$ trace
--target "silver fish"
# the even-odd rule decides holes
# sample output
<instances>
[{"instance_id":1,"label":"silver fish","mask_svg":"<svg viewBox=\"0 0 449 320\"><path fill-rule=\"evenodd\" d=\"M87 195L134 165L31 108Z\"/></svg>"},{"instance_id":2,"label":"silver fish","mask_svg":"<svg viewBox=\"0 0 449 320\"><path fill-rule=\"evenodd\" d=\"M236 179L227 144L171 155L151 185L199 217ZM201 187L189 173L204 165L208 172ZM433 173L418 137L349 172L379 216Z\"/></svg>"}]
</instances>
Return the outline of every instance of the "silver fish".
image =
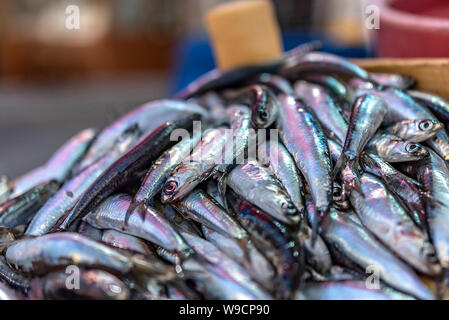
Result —
<instances>
[{"instance_id":1,"label":"silver fish","mask_svg":"<svg viewBox=\"0 0 449 320\"><path fill-rule=\"evenodd\" d=\"M324 222L321 235L328 244L331 253L335 255L337 262L352 268L359 268L362 273L367 272L369 267L376 271L382 281L394 288L401 291L421 299L434 299L432 293L410 267L397 258L387 249L377 241L378 240L362 226L350 218L351 212L347 212L343 213L331 208L330 213Z\"/></svg>"},{"instance_id":2,"label":"silver fish","mask_svg":"<svg viewBox=\"0 0 449 320\"><path fill-rule=\"evenodd\" d=\"M449 170L444 160L431 150L429 150L430 155L428 159L421 164L416 168L418 181L423 185L423 189L438 201L427 202L427 219L432 240L442 267L448 270L449 266Z\"/></svg>"},{"instance_id":3,"label":"silver fish","mask_svg":"<svg viewBox=\"0 0 449 320\"><path fill-rule=\"evenodd\" d=\"M190 254L191 250L180 235L173 228L165 218L161 214L151 207L143 206L136 208L129 217L128 223L124 225L127 210L131 202L131 197L123 194L118 194L108 198L104 201L95 209L86 215L83 219L93 226L100 229L111 229L135 236L147 240L160 246L172 252L178 253L184 257ZM144 214L142 221L141 214Z\"/></svg>"},{"instance_id":4,"label":"silver fish","mask_svg":"<svg viewBox=\"0 0 449 320\"><path fill-rule=\"evenodd\" d=\"M361 195L356 192L351 193L351 202L354 207L356 212L364 226L369 230L388 247L405 261L416 269L423 273L431 275L436 275L442 270L438 264L435 250L428 238L421 229L417 228L413 221L409 216L401 203L397 201L393 194L389 192L379 179L365 172L361 177L361 183L362 193Z\"/></svg>"},{"instance_id":5,"label":"silver fish","mask_svg":"<svg viewBox=\"0 0 449 320\"><path fill-rule=\"evenodd\" d=\"M411 97L402 91L391 87L386 87L380 90L368 89L357 90L357 95L369 93L370 94L375 94L381 97L387 102L388 112L384 120L384 125L390 125L402 120L419 120L423 119L438 120L432 112L426 107L418 103ZM432 138L426 142L442 157L446 160L449 160L449 137L445 130L441 130Z\"/></svg>"},{"instance_id":6,"label":"silver fish","mask_svg":"<svg viewBox=\"0 0 449 320\"><path fill-rule=\"evenodd\" d=\"M295 160L297 166L303 175L311 190L312 197L321 216L323 216L328 209L332 198L331 163L327 141L318 122L312 114L308 111L303 103L292 96L283 95L279 97L282 104L278 121L278 127L280 130L280 137L285 146ZM318 221L313 226L315 232Z\"/></svg>"},{"instance_id":7,"label":"silver fish","mask_svg":"<svg viewBox=\"0 0 449 320\"><path fill-rule=\"evenodd\" d=\"M334 178L341 169L343 176L343 184L344 194L349 194L352 188L360 189L359 175L360 168L359 157L365 146L375 133L381 124L387 112L386 104L383 99L375 95L363 95L356 99L353 105L348 130L341 154L334 168L332 175Z\"/></svg>"},{"instance_id":8,"label":"silver fish","mask_svg":"<svg viewBox=\"0 0 449 320\"><path fill-rule=\"evenodd\" d=\"M341 80L335 76L325 75L327 74L312 73L301 75L301 79L303 80L323 86L331 95L339 101L344 102L349 102L351 94L346 84Z\"/></svg>"},{"instance_id":9,"label":"silver fish","mask_svg":"<svg viewBox=\"0 0 449 320\"><path fill-rule=\"evenodd\" d=\"M193 150L191 154L178 165L173 171L163 187L162 192L162 200L164 203L177 201L185 196L197 186L201 182L205 180L211 175L213 170L216 165L222 163L222 154L229 135L228 130L224 127L218 127L220 128L207 130L204 132L201 140Z\"/></svg>"},{"instance_id":10,"label":"silver fish","mask_svg":"<svg viewBox=\"0 0 449 320\"><path fill-rule=\"evenodd\" d=\"M365 148L365 151L376 154L386 161L389 162L399 162L416 161L424 158L428 156L427 150L421 145L413 141L407 141L389 133L385 132L379 132L370 139Z\"/></svg>"},{"instance_id":11,"label":"silver fish","mask_svg":"<svg viewBox=\"0 0 449 320\"><path fill-rule=\"evenodd\" d=\"M187 233L182 233L182 235L195 251L214 266L212 267L204 265L202 266L205 267L218 275L222 280L218 284L225 287L220 289L216 288L216 281L212 281L211 283L203 282L202 286L205 286L209 293L216 290L216 293L220 293L220 296L215 298L226 299L232 298L235 299L251 299L268 300L272 298L264 289L253 280L246 270L222 252L209 242L201 238L193 236Z\"/></svg>"},{"instance_id":12,"label":"silver fish","mask_svg":"<svg viewBox=\"0 0 449 320\"><path fill-rule=\"evenodd\" d=\"M116 140L122 135L124 131L132 125L136 124L142 133L150 132L165 122L183 118L188 115L195 114L199 114L204 117L207 117L207 110L198 105L182 101L168 100L157 100L145 104L127 113L102 130L86 154L77 168L78 172L95 162L113 147Z\"/></svg>"},{"instance_id":13,"label":"silver fish","mask_svg":"<svg viewBox=\"0 0 449 320\"><path fill-rule=\"evenodd\" d=\"M74 265L102 269L121 274L127 274L134 271L149 273L156 275L165 273L167 277L175 277L174 271L170 274L170 270L165 267L163 272L160 266L141 259L139 257L127 255L96 241L87 238L75 233L65 232L59 232L38 237L19 240L10 245L7 249L5 255L7 262L12 266L27 274L33 274L40 275L48 273L49 269Z\"/></svg>"},{"instance_id":14,"label":"silver fish","mask_svg":"<svg viewBox=\"0 0 449 320\"><path fill-rule=\"evenodd\" d=\"M279 180L266 168L262 166L255 160L250 160L245 163L237 166L232 170L227 178L227 184L233 191L264 211L278 221L291 225L299 224L300 216L295 206Z\"/></svg>"},{"instance_id":15,"label":"silver fish","mask_svg":"<svg viewBox=\"0 0 449 320\"><path fill-rule=\"evenodd\" d=\"M245 269L249 271L249 274L265 288L271 290L275 280L276 272L273 266L261 251L257 248L256 248L252 242L248 242L246 248L243 248L235 239L225 236L220 233L208 228L203 225L202 230L205 238L220 250L232 259L242 265Z\"/></svg>"},{"instance_id":16,"label":"silver fish","mask_svg":"<svg viewBox=\"0 0 449 320\"><path fill-rule=\"evenodd\" d=\"M319 236L317 236L316 242L312 244L312 230L306 224L302 224L297 234L301 244L304 246L306 262L319 272L324 273L328 272L332 266L332 261L330 253L323 239Z\"/></svg>"},{"instance_id":17,"label":"silver fish","mask_svg":"<svg viewBox=\"0 0 449 320\"><path fill-rule=\"evenodd\" d=\"M197 145L201 137L201 132L200 132L193 135L191 138L182 140L170 149L164 152L152 165L145 177L141 186L135 195L129 209L129 213L139 204L144 203L142 204L150 205L155 195L160 191L171 173L181 161L188 157L193 148Z\"/></svg>"},{"instance_id":18,"label":"silver fish","mask_svg":"<svg viewBox=\"0 0 449 320\"><path fill-rule=\"evenodd\" d=\"M341 108L337 103L335 99L328 94L324 88L318 85L306 82L307 81L297 81L294 87L296 95L302 99L312 110L326 132L328 136L343 145L345 140L348 129L348 122Z\"/></svg>"},{"instance_id":19,"label":"silver fish","mask_svg":"<svg viewBox=\"0 0 449 320\"><path fill-rule=\"evenodd\" d=\"M424 119L420 120L404 120L392 125L385 129L385 131L400 138L404 140L408 140L417 142L421 142L427 140L431 138L438 132L444 128L443 124L435 120Z\"/></svg>"},{"instance_id":20,"label":"silver fish","mask_svg":"<svg viewBox=\"0 0 449 320\"><path fill-rule=\"evenodd\" d=\"M82 171L64 184L56 194L48 200L45 204L36 214L27 228L25 234L37 236L42 235L49 232L72 206L73 206L82 195L110 165L114 163L128 148L138 137L138 131L134 129L126 131L117 141L113 149L106 154L96 162Z\"/></svg>"},{"instance_id":21,"label":"silver fish","mask_svg":"<svg viewBox=\"0 0 449 320\"><path fill-rule=\"evenodd\" d=\"M266 144L261 146L263 152L259 152L258 157L259 162L265 166L267 166L278 180L282 183L300 215L304 215L305 209L302 197L303 184L294 160L282 143L275 140L269 140Z\"/></svg>"},{"instance_id":22,"label":"silver fish","mask_svg":"<svg viewBox=\"0 0 449 320\"><path fill-rule=\"evenodd\" d=\"M244 240L248 241L248 234L244 228L229 214L226 211L221 205L203 191L198 189L194 190L182 200L173 204L173 207L177 209L183 216L190 218L214 230L230 237L240 240Z\"/></svg>"},{"instance_id":23,"label":"silver fish","mask_svg":"<svg viewBox=\"0 0 449 320\"><path fill-rule=\"evenodd\" d=\"M411 216L417 225L425 229L427 224L426 219L426 212L423 200L428 197L420 190L421 184L415 180L405 175L397 170L377 155L364 153L362 156L362 166L365 172L372 174L382 179L391 191L401 199L403 204L408 208Z\"/></svg>"}]
</instances>

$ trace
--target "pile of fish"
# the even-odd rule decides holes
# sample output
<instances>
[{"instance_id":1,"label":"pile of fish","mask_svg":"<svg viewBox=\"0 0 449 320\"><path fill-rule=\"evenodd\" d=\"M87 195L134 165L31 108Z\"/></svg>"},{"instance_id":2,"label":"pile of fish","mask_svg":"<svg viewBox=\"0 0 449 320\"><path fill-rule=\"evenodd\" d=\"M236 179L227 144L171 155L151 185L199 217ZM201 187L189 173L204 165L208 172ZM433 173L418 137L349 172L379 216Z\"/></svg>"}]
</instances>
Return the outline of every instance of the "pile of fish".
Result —
<instances>
[{"instance_id":1,"label":"pile of fish","mask_svg":"<svg viewBox=\"0 0 449 320\"><path fill-rule=\"evenodd\" d=\"M102 130L86 129L65 143L45 164L16 179L0 178L0 297L5 299L443 299L449 267L449 139L446 129L449 119L449 103L434 94L413 90L414 80L403 75L369 73L345 59L318 51L318 43L308 43L286 53L281 62L223 72L214 70L194 81L174 99L149 102L127 113ZM438 284L431 291L425 282Z\"/></svg>"}]
</instances>

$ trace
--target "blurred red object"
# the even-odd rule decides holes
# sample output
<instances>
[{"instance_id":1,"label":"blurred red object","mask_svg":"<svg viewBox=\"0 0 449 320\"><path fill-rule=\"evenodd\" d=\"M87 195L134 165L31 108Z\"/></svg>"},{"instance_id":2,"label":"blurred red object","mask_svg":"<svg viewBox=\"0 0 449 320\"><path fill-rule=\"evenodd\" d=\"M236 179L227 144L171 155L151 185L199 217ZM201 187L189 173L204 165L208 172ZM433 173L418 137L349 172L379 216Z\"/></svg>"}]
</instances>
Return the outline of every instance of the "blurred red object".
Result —
<instances>
[{"instance_id":1,"label":"blurred red object","mask_svg":"<svg viewBox=\"0 0 449 320\"><path fill-rule=\"evenodd\" d=\"M449 0L384 0L378 2L380 10L380 29L374 30L373 35L375 54L380 57L399 57L403 58L436 57L449 57Z\"/></svg>"}]
</instances>

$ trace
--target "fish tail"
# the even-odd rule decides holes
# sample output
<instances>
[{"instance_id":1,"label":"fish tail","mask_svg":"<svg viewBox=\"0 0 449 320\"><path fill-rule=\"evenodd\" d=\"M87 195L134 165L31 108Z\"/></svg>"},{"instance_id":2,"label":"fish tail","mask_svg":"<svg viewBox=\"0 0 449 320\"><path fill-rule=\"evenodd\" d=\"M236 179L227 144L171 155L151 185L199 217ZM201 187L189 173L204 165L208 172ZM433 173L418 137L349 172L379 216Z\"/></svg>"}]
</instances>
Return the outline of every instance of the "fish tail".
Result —
<instances>
[{"instance_id":1,"label":"fish tail","mask_svg":"<svg viewBox=\"0 0 449 320\"><path fill-rule=\"evenodd\" d=\"M124 226L127 226L128 224L129 219L133 211L138 207L142 205L142 203L137 201L134 200L136 199L133 199L130 204L127 210L125 215ZM143 210L138 210L138 213L140 217L144 220L144 217Z\"/></svg>"},{"instance_id":2,"label":"fish tail","mask_svg":"<svg viewBox=\"0 0 449 320\"><path fill-rule=\"evenodd\" d=\"M331 174L332 183L334 182L337 176L341 171L349 160L347 156L344 152L342 152L335 165L333 170Z\"/></svg>"}]
</instances>

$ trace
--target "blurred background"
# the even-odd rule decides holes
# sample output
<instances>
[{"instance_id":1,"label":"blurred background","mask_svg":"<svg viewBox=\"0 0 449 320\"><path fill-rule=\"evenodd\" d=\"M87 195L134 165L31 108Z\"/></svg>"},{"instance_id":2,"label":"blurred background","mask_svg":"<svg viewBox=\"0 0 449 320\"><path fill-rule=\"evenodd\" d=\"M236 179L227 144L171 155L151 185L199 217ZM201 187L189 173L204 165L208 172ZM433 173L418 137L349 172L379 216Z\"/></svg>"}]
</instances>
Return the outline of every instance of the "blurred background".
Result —
<instances>
[{"instance_id":1,"label":"blurred background","mask_svg":"<svg viewBox=\"0 0 449 320\"><path fill-rule=\"evenodd\" d=\"M205 11L226 0L0 0L0 173L15 177L43 163L57 147L81 129L88 127L101 128L128 110L146 101L163 97L169 97L198 76L215 67L205 31L202 18ZM363 25L365 1L355 0L273 0L282 31L285 50L316 38L324 41L324 50L349 57L370 57ZM77 5L80 11L80 29L69 30L65 27L66 9L68 5Z\"/></svg>"}]
</instances>

